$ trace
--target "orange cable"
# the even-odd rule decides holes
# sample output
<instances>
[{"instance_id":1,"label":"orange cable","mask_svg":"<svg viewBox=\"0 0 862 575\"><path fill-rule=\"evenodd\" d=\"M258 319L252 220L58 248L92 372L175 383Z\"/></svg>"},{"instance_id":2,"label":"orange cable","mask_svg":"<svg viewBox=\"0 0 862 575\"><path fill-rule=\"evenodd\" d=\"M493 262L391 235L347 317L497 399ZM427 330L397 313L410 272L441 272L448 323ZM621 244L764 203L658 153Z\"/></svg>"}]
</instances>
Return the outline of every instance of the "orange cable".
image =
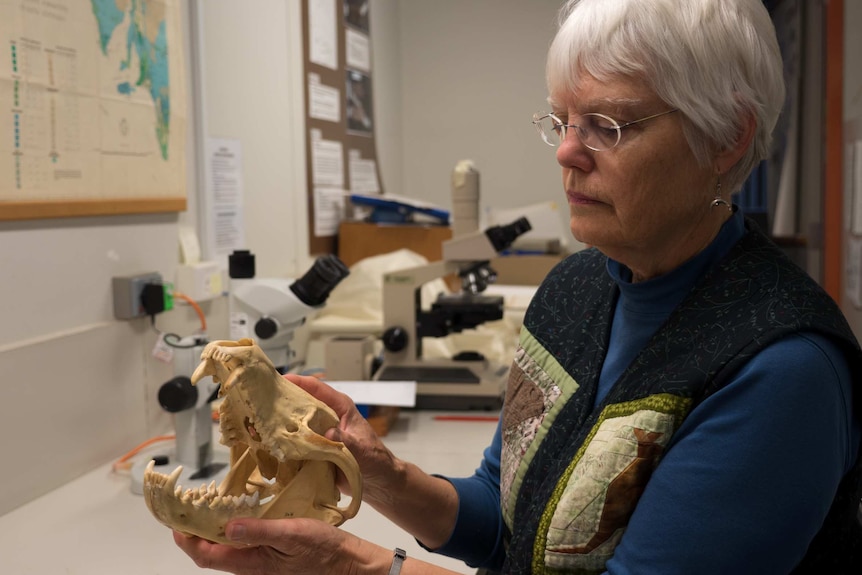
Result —
<instances>
[{"instance_id":1,"label":"orange cable","mask_svg":"<svg viewBox=\"0 0 862 575\"><path fill-rule=\"evenodd\" d=\"M137 446L124 455L113 464L114 471L117 471L121 469L126 469L130 466L122 465L125 463L132 457L148 446L161 441L175 440L176 436L174 435L161 435L148 439Z\"/></svg>"},{"instance_id":2,"label":"orange cable","mask_svg":"<svg viewBox=\"0 0 862 575\"><path fill-rule=\"evenodd\" d=\"M179 298L185 301L194 308L197 313L201 323L201 329L205 334L207 327L205 315L203 311L196 301L190 297L178 291L174 291L172 295L176 298Z\"/></svg>"}]
</instances>

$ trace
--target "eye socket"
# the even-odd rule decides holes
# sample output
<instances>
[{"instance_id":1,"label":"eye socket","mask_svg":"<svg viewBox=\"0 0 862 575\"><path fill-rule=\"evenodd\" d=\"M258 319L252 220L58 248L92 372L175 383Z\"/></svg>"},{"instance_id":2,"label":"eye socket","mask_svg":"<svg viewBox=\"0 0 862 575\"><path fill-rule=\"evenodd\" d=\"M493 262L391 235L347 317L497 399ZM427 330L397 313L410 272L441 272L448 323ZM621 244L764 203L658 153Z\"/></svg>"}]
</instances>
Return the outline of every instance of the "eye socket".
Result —
<instances>
[{"instance_id":1,"label":"eye socket","mask_svg":"<svg viewBox=\"0 0 862 575\"><path fill-rule=\"evenodd\" d=\"M244 421L244 426L251 439L257 442L261 442L261 438L259 434L250 419L247 416Z\"/></svg>"}]
</instances>

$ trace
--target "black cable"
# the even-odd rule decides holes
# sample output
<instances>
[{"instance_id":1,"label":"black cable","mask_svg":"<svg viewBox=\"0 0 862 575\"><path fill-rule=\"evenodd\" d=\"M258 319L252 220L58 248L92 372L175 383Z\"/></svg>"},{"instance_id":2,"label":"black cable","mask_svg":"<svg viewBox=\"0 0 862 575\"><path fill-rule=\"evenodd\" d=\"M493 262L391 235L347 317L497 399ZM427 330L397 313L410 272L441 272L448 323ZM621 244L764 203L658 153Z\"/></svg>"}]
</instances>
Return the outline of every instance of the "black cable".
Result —
<instances>
[{"instance_id":1,"label":"black cable","mask_svg":"<svg viewBox=\"0 0 862 575\"><path fill-rule=\"evenodd\" d=\"M163 333L163 340L165 344L171 347L179 349L187 349L195 347L201 343L197 339L189 344L181 344L178 342L182 339L179 335L172 333ZM168 338L174 338L177 342L171 342Z\"/></svg>"}]
</instances>

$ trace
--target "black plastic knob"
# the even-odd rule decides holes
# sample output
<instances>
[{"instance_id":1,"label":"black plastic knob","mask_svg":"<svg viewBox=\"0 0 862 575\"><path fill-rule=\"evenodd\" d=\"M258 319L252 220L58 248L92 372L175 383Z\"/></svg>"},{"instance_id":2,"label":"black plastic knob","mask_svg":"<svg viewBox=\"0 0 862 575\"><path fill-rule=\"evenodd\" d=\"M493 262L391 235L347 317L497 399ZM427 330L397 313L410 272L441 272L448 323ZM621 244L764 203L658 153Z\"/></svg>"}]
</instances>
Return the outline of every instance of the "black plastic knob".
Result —
<instances>
[{"instance_id":1,"label":"black plastic knob","mask_svg":"<svg viewBox=\"0 0 862 575\"><path fill-rule=\"evenodd\" d=\"M248 250L235 250L229 257L229 277L233 279L245 279L254 278L255 274L255 256Z\"/></svg>"},{"instance_id":2,"label":"black plastic knob","mask_svg":"<svg viewBox=\"0 0 862 575\"><path fill-rule=\"evenodd\" d=\"M402 350L407 346L409 339L407 331L400 327L396 326L385 330L382 336L382 342L386 350L393 352L398 352Z\"/></svg>"},{"instance_id":3,"label":"black plastic knob","mask_svg":"<svg viewBox=\"0 0 862 575\"><path fill-rule=\"evenodd\" d=\"M186 376L177 376L162 385L158 393L158 400L162 408L171 413L175 413L195 407L198 397L198 389L192 385L190 378Z\"/></svg>"},{"instance_id":4,"label":"black plastic knob","mask_svg":"<svg viewBox=\"0 0 862 575\"><path fill-rule=\"evenodd\" d=\"M278 332L278 323L273 319L268 317L264 317L256 322L254 329L256 335L263 340L272 338Z\"/></svg>"}]
</instances>

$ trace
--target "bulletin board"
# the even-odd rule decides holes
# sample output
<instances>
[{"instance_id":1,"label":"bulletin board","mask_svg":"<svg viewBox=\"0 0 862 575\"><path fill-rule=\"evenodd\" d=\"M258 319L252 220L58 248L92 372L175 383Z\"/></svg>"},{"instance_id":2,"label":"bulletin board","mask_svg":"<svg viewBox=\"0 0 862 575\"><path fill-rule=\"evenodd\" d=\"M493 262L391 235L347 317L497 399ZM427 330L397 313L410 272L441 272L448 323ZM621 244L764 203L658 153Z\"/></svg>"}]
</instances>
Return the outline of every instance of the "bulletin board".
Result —
<instances>
[{"instance_id":1,"label":"bulletin board","mask_svg":"<svg viewBox=\"0 0 862 575\"><path fill-rule=\"evenodd\" d=\"M0 124L0 220L8 220L181 211L186 209L186 93L180 0L144 0L128 3L57 0L50 2L12 0L0 4Z\"/></svg>"},{"instance_id":2,"label":"bulletin board","mask_svg":"<svg viewBox=\"0 0 862 575\"><path fill-rule=\"evenodd\" d=\"M344 209L346 195L350 193L374 194L383 192L376 155L371 60L370 0L303 0L302 11L304 46L304 62L307 194L309 210L309 249L312 254L335 252L338 228Z\"/></svg>"}]
</instances>

